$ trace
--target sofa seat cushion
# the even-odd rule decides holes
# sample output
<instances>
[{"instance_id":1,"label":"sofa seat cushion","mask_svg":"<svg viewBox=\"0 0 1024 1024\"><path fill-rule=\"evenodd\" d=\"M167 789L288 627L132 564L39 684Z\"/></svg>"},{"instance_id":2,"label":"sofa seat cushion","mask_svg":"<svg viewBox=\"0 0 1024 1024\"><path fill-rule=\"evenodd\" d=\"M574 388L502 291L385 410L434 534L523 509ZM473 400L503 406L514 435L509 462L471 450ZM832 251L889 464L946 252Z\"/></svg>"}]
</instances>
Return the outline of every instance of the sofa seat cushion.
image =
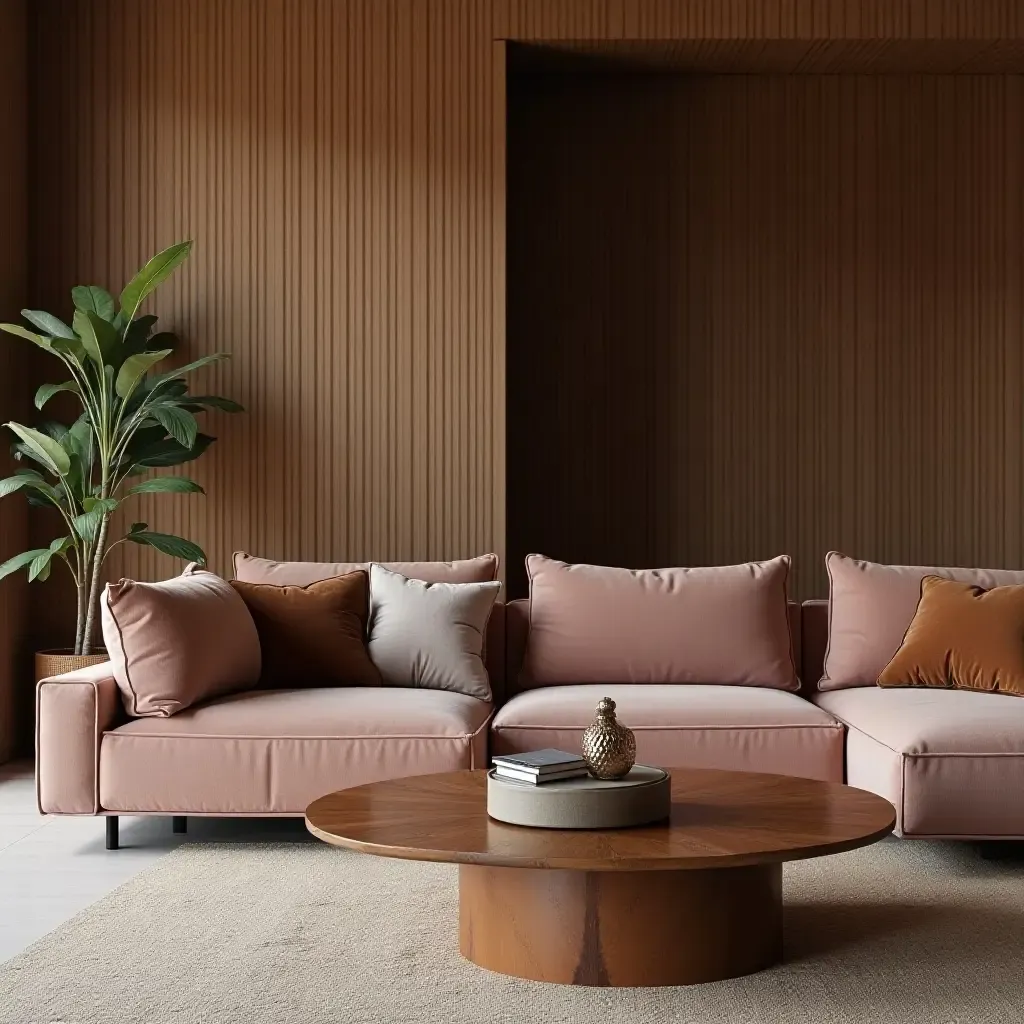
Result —
<instances>
[{"instance_id":1,"label":"sofa seat cushion","mask_svg":"<svg viewBox=\"0 0 1024 1024\"><path fill-rule=\"evenodd\" d=\"M831 716L795 694L777 689L698 684L579 684L533 689L519 694L498 711L491 729L494 753L521 752L550 746L578 752L583 731L593 720L598 701L607 695L616 701L619 720L635 732L638 762L662 766L699 767L768 772L842 782L843 729Z\"/></svg>"},{"instance_id":2,"label":"sofa seat cushion","mask_svg":"<svg viewBox=\"0 0 1024 1024\"><path fill-rule=\"evenodd\" d=\"M318 688L246 692L197 706L166 719L140 719L106 732L101 741L99 779L100 805L108 811L213 814L301 814L312 800L333 790L391 778L483 766L486 759L486 732L492 709L490 703L452 692L390 688Z\"/></svg>"},{"instance_id":3,"label":"sofa seat cushion","mask_svg":"<svg viewBox=\"0 0 1024 1024\"><path fill-rule=\"evenodd\" d=\"M879 793L897 808L898 831L907 836L967 838L1024 836L1024 802L1014 796L1024 788L1024 701L1019 696L965 691L867 687L823 692L814 696L816 703L847 725L847 783Z\"/></svg>"}]
</instances>

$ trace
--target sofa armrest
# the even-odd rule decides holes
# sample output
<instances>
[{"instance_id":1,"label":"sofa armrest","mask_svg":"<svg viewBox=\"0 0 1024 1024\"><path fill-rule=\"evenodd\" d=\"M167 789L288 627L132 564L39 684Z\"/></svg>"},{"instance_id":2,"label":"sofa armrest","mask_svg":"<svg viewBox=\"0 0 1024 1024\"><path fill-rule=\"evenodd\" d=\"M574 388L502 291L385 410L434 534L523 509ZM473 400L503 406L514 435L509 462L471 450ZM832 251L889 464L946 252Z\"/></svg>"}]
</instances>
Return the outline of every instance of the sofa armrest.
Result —
<instances>
[{"instance_id":1,"label":"sofa armrest","mask_svg":"<svg viewBox=\"0 0 1024 1024\"><path fill-rule=\"evenodd\" d=\"M41 813L94 814L99 813L98 772L101 737L123 714L119 691L111 670L111 663L101 664L41 680L36 688L36 791L38 807Z\"/></svg>"}]
</instances>

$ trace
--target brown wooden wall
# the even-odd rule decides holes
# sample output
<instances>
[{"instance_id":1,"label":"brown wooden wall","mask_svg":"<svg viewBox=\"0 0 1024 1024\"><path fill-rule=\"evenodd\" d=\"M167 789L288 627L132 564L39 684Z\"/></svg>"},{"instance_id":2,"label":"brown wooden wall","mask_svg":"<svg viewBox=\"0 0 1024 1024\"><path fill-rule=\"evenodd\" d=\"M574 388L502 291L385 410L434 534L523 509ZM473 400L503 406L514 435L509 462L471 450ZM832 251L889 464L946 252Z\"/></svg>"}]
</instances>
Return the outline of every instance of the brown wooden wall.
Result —
<instances>
[{"instance_id":1,"label":"brown wooden wall","mask_svg":"<svg viewBox=\"0 0 1024 1024\"><path fill-rule=\"evenodd\" d=\"M32 78L30 303L66 312L68 287L88 280L115 286L155 249L188 235L198 244L191 266L157 298L154 309L187 337L187 355L223 347L236 358L202 382L246 402L249 415L212 424L222 440L196 470L210 497L140 502L139 518L199 540L222 571L233 547L288 557L453 556L506 548L504 40L896 39L931 49L935 41L1024 38L1024 6L1014 0L730 0L103 0L31 0L29 57L48 72ZM38 641L66 638L65 624L45 625L61 588L34 588ZM163 557L132 549L110 571L166 576L175 566ZM776 547L777 526L757 534ZM699 543L707 550L723 550L710 534ZM10 548L18 518L0 539Z\"/></svg>"},{"instance_id":2,"label":"brown wooden wall","mask_svg":"<svg viewBox=\"0 0 1024 1024\"><path fill-rule=\"evenodd\" d=\"M14 320L25 299L28 276L26 186L27 156L26 112L27 108L25 6L22 0L0 0L0 139L4 140L0 158L0 322ZM21 719L25 688L15 685L22 668L27 617L26 584L21 574L0 584L0 764L9 758L15 749L15 720ZM0 338L0 423L26 415L26 354L16 340L5 335ZM26 508L22 500L12 499L0 502L0 562L25 549L28 537ZM12 465L5 443L0 446L0 476L6 476Z\"/></svg>"},{"instance_id":3,"label":"brown wooden wall","mask_svg":"<svg viewBox=\"0 0 1024 1024\"><path fill-rule=\"evenodd\" d=\"M38 176L34 193L36 301L65 310L68 286L80 281L117 285L152 252L180 238L195 238L195 256L152 305L188 338L187 355L227 349L233 362L205 376L203 385L244 402L249 414L212 420L219 442L195 471L210 497L139 502L134 517L201 542L216 569L227 572L233 548L292 558L450 557L501 549L503 538L504 313L501 305L503 204L502 133L493 132L504 66L493 55L489 27L465 7L458 23L429 18L426 4L204 0L156 2L40 3L36 45L46 45L64 72L41 80L34 104ZM174 562L133 546L111 570L149 578L173 572Z\"/></svg>"},{"instance_id":4,"label":"brown wooden wall","mask_svg":"<svg viewBox=\"0 0 1024 1024\"><path fill-rule=\"evenodd\" d=\"M1024 308L1024 214L1021 189L1024 79L1016 75L584 75L574 74L510 75L509 194L509 417L509 558L537 549L571 560L633 565L718 564L788 553L795 559L797 598L828 594L822 555L831 548L882 561L1019 567L1024 556L1020 490L1024 481Z\"/></svg>"}]
</instances>

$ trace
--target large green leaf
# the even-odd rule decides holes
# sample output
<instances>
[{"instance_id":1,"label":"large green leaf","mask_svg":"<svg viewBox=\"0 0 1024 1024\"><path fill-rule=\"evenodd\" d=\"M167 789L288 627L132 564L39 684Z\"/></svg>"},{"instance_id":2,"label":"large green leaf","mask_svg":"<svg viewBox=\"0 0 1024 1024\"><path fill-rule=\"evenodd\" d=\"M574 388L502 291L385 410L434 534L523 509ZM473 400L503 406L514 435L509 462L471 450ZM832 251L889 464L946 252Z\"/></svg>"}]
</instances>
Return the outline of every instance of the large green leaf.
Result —
<instances>
[{"instance_id":1,"label":"large green leaf","mask_svg":"<svg viewBox=\"0 0 1024 1024\"><path fill-rule=\"evenodd\" d=\"M146 346L149 350L167 348L172 350L177 348L180 341L179 337L172 332L160 332L149 337Z\"/></svg>"},{"instance_id":2,"label":"large green leaf","mask_svg":"<svg viewBox=\"0 0 1024 1024\"><path fill-rule=\"evenodd\" d=\"M64 495L48 482L41 474L34 470L24 469L10 477L0 480L0 498L23 489L29 491L28 498L30 504L43 506L52 505L62 505Z\"/></svg>"},{"instance_id":3,"label":"large green leaf","mask_svg":"<svg viewBox=\"0 0 1024 1024\"><path fill-rule=\"evenodd\" d=\"M171 399L181 398L188 390L186 381L174 379L165 382L156 389L152 384L154 377L148 376L139 381L129 398L125 400L123 419L127 422L135 415L144 404Z\"/></svg>"},{"instance_id":4,"label":"large green leaf","mask_svg":"<svg viewBox=\"0 0 1024 1024\"><path fill-rule=\"evenodd\" d=\"M77 309L74 315L74 327L87 354L103 373L105 366L116 361L120 340L113 326L92 311L86 312Z\"/></svg>"},{"instance_id":5,"label":"large green leaf","mask_svg":"<svg viewBox=\"0 0 1024 1024\"><path fill-rule=\"evenodd\" d=\"M112 322L116 312L116 304L110 293L100 286L91 285L73 287L71 294L75 307L83 313L94 312L105 321Z\"/></svg>"},{"instance_id":6,"label":"large green leaf","mask_svg":"<svg viewBox=\"0 0 1024 1024\"><path fill-rule=\"evenodd\" d=\"M64 440L68 432L68 427L64 424L56 420L51 419L47 419L40 422L37 429L43 433L57 441L63 445Z\"/></svg>"},{"instance_id":7,"label":"large green leaf","mask_svg":"<svg viewBox=\"0 0 1024 1024\"><path fill-rule=\"evenodd\" d=\"M150 334L159 317L154 315L145 315L136 318L129 324L124 332L124 350L127 355L160 347L173 347L171 346L158 346L149 344Z\"/></svg>"},{"instance_id":8,"label":"large green leaf","mask_svg":"<svg viewBox=\"0 0 1024 1024\"><path fill-rule=\"evenodd\" d=\"M159 405L151 410L150 414L178 443L191 450L195 442L198 431L198 424L194 416L189 412L174 405Z\"/></svg>"},{"instance_id":9,"label":"large green leaf","mask_svg":"<svg viewBox=\"0 0 1024 1024\"><path fill-rule=\"evenodd\" d=\"M192 240L173 245L154 256L138 273L123 290L120 297L121 312L129 324L133 319L140 305L189 255L192 248Z\"/></svg>"},{"instance_id":10,"label":"large green leaf","mask_svg":"<svg viewBox=\"0 0 1024 1024\"><path fill-rule=\"evenodd\" d=\"M207 365L225 360L231 357L226 353L215 353L198 359L153 378L152 385L154 387L158 384L164 381L179 377L184 374L200 368Z\"/></svg>"},{"instance_id":11,"label":"large green leaf","mask_svg":"<svg viewBox=\"0 0 1024 1024\"><path fill-rule=\"evenodd\" d=\"M0 579L1 579L22 568L29 565L39 556L43 554L50 554L49 549L34 549L14 556L0 565Z\"/></svg>"},{"instance_id":12,"label":"large green leaf","mask_svg":"<svg viewBox=\"0 0 1024 1024\"><path fill-rule=\"evenodd\" d=\"M73 339L55 338L50 340L49 352L70 358L84 374L88 359L84 347L81 341L77 337Z\"/></svg>"},{"instance_id":13,"label":"large green leaf","mask_svg":"<svg viewBox=\"0 0 1024 1024\"><path fill-rule=\"evenodd\" d=\"M0 330L17 336L30 341L42 348L48 351L53 351L53 347L51 339L43 335L38 334L27 329L20 325L7 323L0 323Z\"/></svg>"},{"instance_id":14,"label":"large green leaf","mask_svg":"<svg viewBox=\"0 0 1024 1024\"><path fill-rule=\"evenodd\" d=\"M0 499L20 490L25 487L35 486L42 478L37 474L31 474L24 472L23 471L6 478L0 479Z\"/></svg>"},{"instance_id":15,"label":"large green leaf","mask_svg":"<svg viewBox=\"0 0 1024 1024\"><path fill-rule=\"evenodd\" d=\"M53 555L47 550L35 558L30 564L28 570L28 579L30 582L36 580L45 581L49 578L50 572L50 563Z\"/></svg>"},{"instance_id":16,"label":"large green leaf","mask_svg":"<svg viewBox=\"0 0 1024 1024\"><path fill-rule=\"evenodd\" d=\"M125 447L125 461L136 461L158 443L166 440L166 433L159 425L151 424L134 429ZM125 408L130 408L130 404Z\"/></svg>"},{"instance_id":17,"label":"large green leaf","mask_svg":"<svg viewBox=\"0 0 1024 1024\"><path fill-rule=\"evenodd\" d=\"M24 309L20 311L23 317L46 334L52 337L67 339L75 339L75 334L71 328L57 317L44 311Z\"/></svg>"},{"instance_id":18,"label":"large green leaf","mask_svg":"<svg viewBox=\"0 0 1024 1024\"><path fill-rule=\"evenodd\" d=\"M77 394L81 394L79 386L76 381L68 381L61 384L45 384L39 387L35 396L34 403L37 409L41 410L48 401L56 394L62 392L72 392Z\"/></svg>"},{"instance_id":19,"label":"large green leaf","mask_svg":"<svg viewBox=\"0 0 1024 1024\"><path fill-rule=\"evenodd\" d=\"M66 435L62 442L67 450L76 454L87 464L91 467L93 459L95 437L90 419L87 414L82 414L68 430Z\"/></svg>"},{"instance_id":20,"label":"large green leaf","mask_svg":"<svg viewBox=\"0 0 1024 1024\"><path fill-rule=\"evenodd\" d=\"M185 447L172 438L165 438L150 443L130 453L130 475L136 475L148 469L173 467L198 458L216 438L199 432L192 449Z\"/></svg>"},{"instance_id":21,"label":"large green leaf","mask_svg":"<svg viewBox=\"0 0 1024 1024\"><path fill-rule=\"evenodd\" d=\"M76 310L73 318L74 328L82 343L84 350L91 360L102 369L104 365L103 355L100 346L98 337L87 312Z\"/></svg>"},{"instance_id":22,"label":"large green leaf","mask_svg":"<svg viewBox=\"0 0 1024 1024\"><path fill-rule=\"evenodd\" d=\"M115 391L120 398L126 399L131 395L140 380L148 372L151 367L172 353L170 349L164 349L159 351L138 353L129 356L120 367L115 383Z\"/></svg>"},{"instance_id":23,"label":"large green leaf","mask_svg":"<svg viewBox=\"0 0 1024 1024\"><path fill-rule=\"evenodd\" d=\"M128 489L125 493L127 495L147 493L205 493L201 486L187 477L175 476L161 476L146 480Z\"/></svg>"},{"instance_id":24,"label":"large green leaf","mask_svg":"<svg viewBox=\"0 0 1024 1024\"><path fill-rule=\"evenodd\" d=\"M36 470L23 470L11 476L0 480L0 498L5 497L22 489L27 488L56 496L56 491Z\"/></svg>"},{"instance_id":25,"label":"large green leaf","mask_svg":"<svg viewBox=\"0 0 1024 1024\"><path fill-rule=\"evenodd\" d=\"M128 532L126 539L141 545L148 545L165 554L191 562L197 562L205 564L206 558L204 551L194 543L174 535L146 531Z\"/></svg>"},{"instance_id":26,"label":"large green leaf","mask_svg":"<svg viewBox=\"0 0 1024 1024\"><path fill-rule=\"evenodd\" d=\"M70 466L69 456L59 442L39 431L13 422L4 424L17 435L33 458L56 476L62 476L69 472Z\"/></svg>"},{"instance_id":27,"label":"large green leaf","mask_svg":"<svg viewBox=\"0 0 1024 1024\"><path fill-rule=\"evenodd\" d=\"M87 510L72 520L75 530L83 540L90 542L94 541L103 519L116 509L119 503L115 498L86 498L83 505Z\"/></svg>"},{"instance_id":28,"label":"large green leaf","mask_svg":"<svg viewBox=\"0 0 1024 1024\"><path fill-rule=\"evenodd\" d=\"M63 556L63 554L74 542L71 537L67 536L54 539L47 550L39 552L29 565L28 575L29 581L37 580L44 581L49 577L52 563L52 558L56 555Z\"/></svg>"},{"instance_id":29,"label":"large green leaf","mask_svg":"<svg viewBox=\"0 0 1024 1024\"><path fill-rule=\"evenodd\" d=\"M196 411L201 408L211 408L230 413L244 412L244 406L233 400L219 396L209 395L202 395L196 396L188 395L186 407L192 411Z\"/></svg>"},{"instance_id":30,"label":"large green leaf","mask_svg":"<svg viewBox=\"0 0 1024 1024\"><path fill-rule=\"evenodd\" d=\"M92 493L92 477L95 447L92 425L87 415L83 414L59 440L71 458L71 467L67 479L68 484L79 500Z\"/></svg>"}]
</instances>

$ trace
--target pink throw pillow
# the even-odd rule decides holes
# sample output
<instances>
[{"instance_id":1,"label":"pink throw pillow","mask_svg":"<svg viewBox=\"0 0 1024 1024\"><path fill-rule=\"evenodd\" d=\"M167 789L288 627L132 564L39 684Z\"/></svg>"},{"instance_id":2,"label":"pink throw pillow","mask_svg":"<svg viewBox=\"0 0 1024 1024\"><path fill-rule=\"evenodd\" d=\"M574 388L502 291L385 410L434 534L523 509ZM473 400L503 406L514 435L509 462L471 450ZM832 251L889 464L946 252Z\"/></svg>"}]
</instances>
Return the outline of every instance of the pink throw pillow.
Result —
<instances>
[{"instance_id":1,"label":"pink throw pillow","mask_svg":"<svg viewBox=\"0 0 1024 1024\"><path fill-rule=\"evenodd\" d=\"M530 628L521 683L524 687L576 683L704 683L752 685L794 690L799 686L789 630L786 585L791 560L786 556L734 566L641 570L566 563L535 554L526 558L530 582Z\"/></svg>"},{"instance_id":2,"label":"pink throw pillow","mask_svg":"<svg viewBox=\"0 0 1024 1024\"><path fill-rule=\"evenodd\" d=\"M253 619L242 599L230 584L213 573L189 566L179 578L154 583L125 580L107 585L101 604L103 636L126 710L132 717L168 717L200 701L256 686L261 672L260 642Z\"/></svg>"},{"instance_id":3,"label":"pink throw pillow","mask_svg":"<svg viewBox=\"0 0 1024 1024\"><path fill-rule=\"evenodd\" d=\"M925 576L935 575L959 582L974 584L988 590L999 586L1024 584L1024 571L890 565L859 560L832 550L825 558L830 581L829 636L820 688L826 690L873 685L898 650L913 619L921 596L921 583Z\"/></svg>"}]
</instances>

